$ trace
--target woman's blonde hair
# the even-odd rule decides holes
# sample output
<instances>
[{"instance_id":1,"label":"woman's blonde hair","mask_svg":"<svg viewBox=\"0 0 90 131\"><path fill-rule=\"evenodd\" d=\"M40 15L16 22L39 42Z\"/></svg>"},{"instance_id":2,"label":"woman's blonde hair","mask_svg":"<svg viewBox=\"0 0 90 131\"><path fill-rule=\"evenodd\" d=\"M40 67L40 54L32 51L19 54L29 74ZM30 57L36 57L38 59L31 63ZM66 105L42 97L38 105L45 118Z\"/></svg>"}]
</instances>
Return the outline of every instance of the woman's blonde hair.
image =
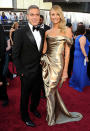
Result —
<instances>
[{"instance_id":1,"label":"woman's blonde hair","mask_svg":"<svg viewBox=\"0 0 90 131\"><path fill-rule=\"evenodd\" d=\"M18 22L14 22L12 26L13 29L15 29L17 24L19 25Z\"/></svg>"},{"instance_id":2,"label":"woman's blonde hair","mask_svg":"<svg viewBox=\"0 0 90 131\"><path fill-rule=\"evenodd\" d=\"M66 27L66 23L63 13L62 9L59 5L56 5L52 6L52 7L50 11L50 14L52 10L54 10L59 14L60 18L59 28L61 32L65 31Z\"/></svg>"}]
</instances>

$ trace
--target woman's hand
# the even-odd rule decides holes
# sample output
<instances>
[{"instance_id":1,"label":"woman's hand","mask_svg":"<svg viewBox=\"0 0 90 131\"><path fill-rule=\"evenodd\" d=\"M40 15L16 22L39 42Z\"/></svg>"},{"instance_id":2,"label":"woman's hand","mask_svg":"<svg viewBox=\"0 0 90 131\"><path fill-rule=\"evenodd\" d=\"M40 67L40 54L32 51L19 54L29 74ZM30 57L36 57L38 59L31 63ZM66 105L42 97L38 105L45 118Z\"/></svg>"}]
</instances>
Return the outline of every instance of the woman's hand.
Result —
<instances>
[{"instance_id":1,"label":"woman's hand","mask_svg":"<svg viewBox=\"0 0 90 131\"><path fill-rule=\"evenodd\" d=\"M63 81L67 81L65 80L69 77L68 76L67 72L63 71L63 73L61 79L63 79Z\"/></svg>"},{"instance_id":2,"label":"woman's hand","mask_svg":"<svg viewBox=\"0 0 90 131\"><path fill-rule=\"evenodd\" d=\"M60 83L59 88L61 88L64 81L67 81L65 80L69 77L68 76L67 72L63 71L63 72Z\"/></svg>"},{"instance_id":3,"label":"woman's hand","mask_svg":"<svg viewBox=\"0 0 90 131\"><path fill-rule=\"evenodd\" d=\"M89 62L87 55L85 58L87 63L88 62Z\"/></svg>"}]
</instances>

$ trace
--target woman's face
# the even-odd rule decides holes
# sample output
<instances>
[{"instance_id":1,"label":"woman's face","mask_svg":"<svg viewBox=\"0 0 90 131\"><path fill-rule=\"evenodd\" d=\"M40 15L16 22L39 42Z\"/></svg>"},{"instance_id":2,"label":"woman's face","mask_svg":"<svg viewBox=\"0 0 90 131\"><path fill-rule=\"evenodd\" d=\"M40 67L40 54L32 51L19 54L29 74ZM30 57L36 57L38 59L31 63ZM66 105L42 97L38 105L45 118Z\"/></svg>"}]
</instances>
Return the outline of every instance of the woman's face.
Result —
<instances>
[{"instance_id":1,"label":"woman's face","mask_svg":"<svg viewBox=\"0 0 90 131\"><path fill-rule=\"evenodd\" d=\"M60 16L57 11L56 11L52 9L50 12L50 17L53 24L56 24L60 23Z\"/></svg>"}]
</instances>

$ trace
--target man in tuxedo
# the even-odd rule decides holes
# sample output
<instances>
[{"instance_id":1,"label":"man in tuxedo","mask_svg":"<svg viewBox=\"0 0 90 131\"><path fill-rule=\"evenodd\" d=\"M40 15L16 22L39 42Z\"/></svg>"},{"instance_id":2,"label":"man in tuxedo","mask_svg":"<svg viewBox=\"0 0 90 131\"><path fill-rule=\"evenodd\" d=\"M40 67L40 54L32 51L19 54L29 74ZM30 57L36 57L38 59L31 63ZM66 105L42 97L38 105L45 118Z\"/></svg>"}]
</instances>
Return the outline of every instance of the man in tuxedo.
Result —
<instances>
[{"instance_id":1,"label":"man in tuxedo","mask_svg":"<svg viewBox=\"0 0 90 131\"><path fill-rule=\"evenodd\" d=\"M72 71L73 67L74 54L74 44L73 44L70 49L70 56L68 68L68 78L72 77L71 76ZM67 23L66 26L71 29L72 32L72 23Z\"/></svg>"},{"instance_id":2,"label":"man in tuxedo","mask_svg":"<svg viewBox=\"0 0 90 131\"><path fill-rule=\"evenodd\" d=\"M90 48L89 46L89 50L88 57L89 61L87 65L87 73L90 80ZM86 36L90 43L90 26L86 31Z\"/></svg>"},{"instance_id":3,"label":"man in tuxedo","mask_svg":"<svg viewBox=\"0 0 90 131\"><path fill-rule=\"evenodd\" d=\"M23 121L24 121L27 126L35 127L36 126L34 122L32 121L31 120L29 116L28 109L29 102L29 98L31 95L31 103L29 107L31 112L37 117L40 118L41 116L37 109L37 107L39 104L41 91L42 77L42 72L40 63L40 59L42 51L44 40L44 33L42 29L40 31L38 27L38 26L40 18L40 12L39 8L35 5L32 5L28 7L27 11L27 15L28 25L20 29L19 29L15 32L14 43L12 50L12 54L14 63L16 66L17 73L20 75L21 83L21 94L20 107L21 117Z\"/></svg>"},{"instance_id":4,"label":"man in tuxedo","mask_svg":"<svg viewBox=\"0 0 90 131\"><path fill-rule=\"evenodd\" d=\"M3 70L5 62L5 55L7 43L5 37L4 31L2 25L0 25L0 100L4 101L3 102L3 106L7 106L8 104L8 100L7 89L6 85L7 87L6 83L6 79L4 75L3 74Z\"/></svg>"},{"instance_id":5,"label":"man in tuxedo","mask_svg":"<svg viewBox=\"0 0 90 131\"><path fill-rule=\"evenodd\" d=\"M88 57L89 61L87 67L87 73L90 80L90 48L89 46L89 50Z\"/></svg>"},{"instance_id":6,"label":"man in tuxedo","mask_svg":"<svg viewBox=\"0 0 90 131\"><path fill-rule=\"evenodd\" d=\"M39 20L40 29L41 27L44 31L45 32L50 29L50 26L49 26L45 24L44 23L44 19L43 15L40 15L40 22Z\"/></svg>"}]
</instances>

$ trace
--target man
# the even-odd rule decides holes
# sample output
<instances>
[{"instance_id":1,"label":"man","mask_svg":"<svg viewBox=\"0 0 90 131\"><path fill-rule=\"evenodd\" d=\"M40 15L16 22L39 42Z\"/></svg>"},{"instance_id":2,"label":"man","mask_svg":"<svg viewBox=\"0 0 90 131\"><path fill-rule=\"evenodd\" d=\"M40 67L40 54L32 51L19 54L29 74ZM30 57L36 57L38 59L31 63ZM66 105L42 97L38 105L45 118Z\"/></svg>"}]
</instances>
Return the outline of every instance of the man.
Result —
<instances>
[{"instance_id":1,"label":"man","mask_svg":"<svg viewBox=\"0 0 90 131\"><path fill-rule=\"evenodd\" d=\"M6 79L4 75L3 74L3 70L5 62L5 55L7 43L6 44L5 35L3 29L3 28L0 24L0 100L4 101L3 102L3 106L7 106L8 104L8 98L6 84Z\"/></svg>"},{"instance_id":2,"label":"man","mask_svg":"<svg viewBox=\"0 0 90 131\"><path fill-rule=\"evenodd\" d=\"M30 126L35 127L35 123L31 121L28 111L29 97L31 94L31 101L30 110L36 117L40 118L41 116L39 112L37 111L37 107L39 103L40 100L41 86L40 86L42 82L42 74L40 62L40 59L43 46L44 36L43 30L38 31L38 26L40 18L40 12L39 8L35 5L30 5L32 6L28 7L27 12L28 25L20 29L19 29L15 32L15 36L14 43L12 50L13 60L16 66L17 73L20 75L21 81L21 95L20 108L21 116L22 120L26 123L26 125Z\"/></svg>"},{"instance_id":3,"label":"man","mask_svg":"<svg viewBox=\"0 0 90 131\"><path fill-rule=\"evenodd\" d=\"M73 67L73 63L74 55L74 44L73 44L70 49L70 55L68 68L68 78L72 77L71 76L72 71ZM66 26L71 29L72 32L72 24L71 23L67 23ZM73 36L72 35L72 37L73 37Z\"/></svg>"},{"instance_id":4,"label":"man","mask_svg":"<svg viewBox=\"0 0 90 131\"><path fill-rule=\"evenodd\" d=\"M88 56L89 62L87 64L87 73L90 80L90 48L89 46L89 51ZM85 35L89 41L90 43L90 26L86 31L86 35Z\"/></svg>"},{"instance_id":5,"label":"man","mask_svg":"<svg viewBox=\"0 0 90 131\"><path fill-rule=\"evenodd\" d=\"M89 61L87 67L87 73L90 80L90 48L89 46L89 50L88 57Z\"/></svg>"},{"instance_id":6,"label":"man","mask_svg":"<svg viewBox=\"0 0 90 131\"><path fill-rule=\"evenodd\" d=\"M51 28L47 25L45 24L44 23L44 19L43 15L40 15L40 22L39 20L40 29L41 27L44 31L45 32Z\"/></svg>"},{"instance_id":7,"label":"man","mask_svg":"<svg viewBox=\"0 0 90 131\"><path fill-rule=\"evenodd\" d=\"M7 24L8 19L6 15L5 16L5 12L2 12L1 21L2 24Z\"/></svg>"}]
</instances>

